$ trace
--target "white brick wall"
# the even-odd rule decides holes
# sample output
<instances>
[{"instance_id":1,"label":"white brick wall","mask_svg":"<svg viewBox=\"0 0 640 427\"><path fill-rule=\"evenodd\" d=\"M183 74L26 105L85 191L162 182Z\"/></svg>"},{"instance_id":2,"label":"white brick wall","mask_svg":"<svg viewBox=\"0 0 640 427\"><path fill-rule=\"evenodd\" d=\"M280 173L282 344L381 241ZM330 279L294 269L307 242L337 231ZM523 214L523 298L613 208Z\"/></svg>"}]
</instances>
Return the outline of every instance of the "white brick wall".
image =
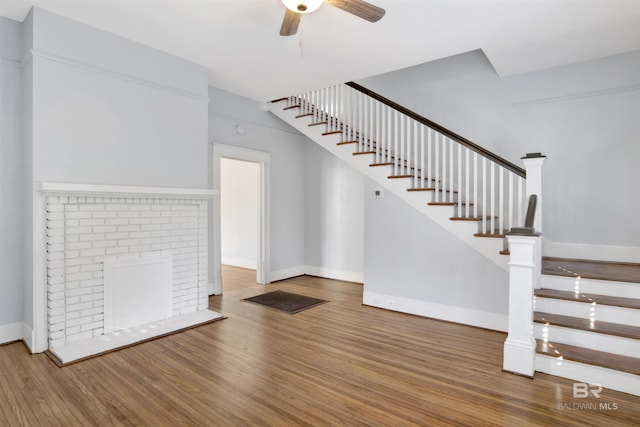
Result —
<instances>
[{"instance_id":1,"label":"white brick wall","mask_svg":"<svg viewBox=\"0 0 640 427\"><path fill-rule=\"evenodd\" d=\"M173 315L206 309L208 305L207 284L207 201L202 199L181 199L148 197L91 197L47 196L46 203L47 281L49 346L52 350L71 342L102 335L104 330L103 263L105 259L142 256L152 254L173 255Z\"/></svg>"}]
</instances>

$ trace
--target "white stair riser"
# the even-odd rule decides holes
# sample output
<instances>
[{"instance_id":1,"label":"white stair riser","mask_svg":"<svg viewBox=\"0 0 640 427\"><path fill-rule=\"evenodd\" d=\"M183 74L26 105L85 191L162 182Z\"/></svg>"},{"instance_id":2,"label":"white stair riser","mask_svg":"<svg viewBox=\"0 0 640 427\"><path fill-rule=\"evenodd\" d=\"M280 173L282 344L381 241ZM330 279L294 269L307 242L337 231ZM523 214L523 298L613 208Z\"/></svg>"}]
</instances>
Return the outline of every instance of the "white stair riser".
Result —
<instances>
[{"instance_id":1,"label":"white stair riser","mask_svg":"<svg viewBox=\"0 0 640 427\"><path fill-rule=\"evenodd\" d=\"M632 283L587 279L577 279L568 277L548 275L542 275L541 286L543 288L575 292L577 290L582 293L587 293L630 298L640 298L640 283Z\"/></svg>"},{"instance_id":2,"label":"white stair riser","mask_svg":"<svg viewBox=\"0 0 640 427\"><path fill-rule=\"evenodd\" d=\"M628 338L592 332L536 323L534 323L534 337L538 339L567 344L605 352L618 354L633 357L640 355L640 340L636 340ZM545 334L545 328L548 328Z\"/></svg>"},{"instance_id":3,"label":"white stair riser","mask_svg":"<svg viewBox=\"0 0 640 427\"><path fill-rule=\"evenodd\" d=\"M640 376L600 367L567 360L560 361L556 358L549 356L537 354L535 360L535 371L544 373L574 380L574 381L591 384L598 384L605 388L640 396ZM599 403L614 403L611 398L608 398L606 389L600 392L600 399L591 398L587 399L573 398L571 393L561 401L555 402L555 404L567 404L571 405L575 402L596 402L597 408L600 409Z\"/></svg>"},{"instance_id":4,"label":"white stair riser","mask_svg":"<svg viewBox=\"0 0 640 427\"><path fill-rule=\"evenodd\" d=\"M608 306L600 304L593 304L539 297L535 297L535 311L569 316L600 321L636 326L640 327L640 310L636 309Z\"/></svg>"}]
</instances>

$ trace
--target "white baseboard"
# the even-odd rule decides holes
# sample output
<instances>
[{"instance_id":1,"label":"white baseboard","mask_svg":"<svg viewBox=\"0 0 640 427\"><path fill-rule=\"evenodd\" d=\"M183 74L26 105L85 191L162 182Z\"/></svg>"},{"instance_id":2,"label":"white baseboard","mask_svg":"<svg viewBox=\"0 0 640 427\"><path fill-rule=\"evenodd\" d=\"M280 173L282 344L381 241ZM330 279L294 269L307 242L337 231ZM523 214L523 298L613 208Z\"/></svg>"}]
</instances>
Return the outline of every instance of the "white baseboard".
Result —
<instances>
[{"instance_id":1,"label":"white baseboard","mask_svg":"<svg viewBox=\"0 0 640 427\"><path fill-rule=\"evenodd\" d=\"M542 250L544 256L551 257L580 259L623 262L636 263L640 263L640 247L622 246L595 245L553 242L544 238L542 240Z\"/></svg>"},{"instance_id":2,"label":"white baseboard","mask_svg":"<svg viewBox=\"0 0 640 427\"><path fill-rule=\"evenodd\" d=\"M477 310L406 298L365 291L363 294L363 304L375 307L442 320L457 323L493 330L504 332L508 331L508 315L504 315Z\"/></svg>"},{"instance_id":3,"label":"white baseboard","mask_svg":"<svg viewBox=\"0 0 640 427\"><path fill-rule=\"evenodd\" d=\"M25 343L29 349L31 353L38 353L46 351L48 343L41 343L45 348L38 348L38 345L36 343L36 338L35 333L31 327L24 323L22 323L21 326L22 334L22 338Z\"/></svg>"},{"instance_id":4,"label":"white baseboard","mask_svg":"<svg viewBox=\"0 0 640 427\"><path fill-rule=\"evenodd\" d=\"M225 256L221 256L221 264L250 269L257 269L257 261L254 259L248 259L233 257Z\"/></svg>"},{"instance_id":5,"label":"white baseboard","mask_svg":"<svg viewBox=\"0 0 640 427\"><path fill-rule=\"evenodd\" d=\"M315 276L332 279L346 281L350 282L363 283L364 281L364 276L363 272L359 272L343 270L332 269L306 265L308 266L304 266L304 270L305 274Z\"/></svg>"},{"instance_id":6,"label":"white baseboard","mask_svg":"<svg viewBox=\"0 0 640 427\"><path fill-rule=\"evenodd\" d=\"M0 344L7 343L15 341L22 340L23 338L22 322L17 322L9 324L0 325Z\"/></svg>"},{"instance_id":7,"label":"white baseboard","mask_svg":"<svg viewBox=\"0 0 640 427\"><path fill-rule=\"evenodd\" d=\"M289 268L270 272L269 279L270 282L274 282L294 277L300 276L305 274L304 266L297 266Z\"/></svg>"},{"instance_id":8,"label":"white baseboard","mask_svg":"<svg viewBox=\"0 0 640 427\"><path fill-rule=\"evenodd\" d=\"M270 282L273 282L303 275L308 275L331 279L346 281L350 282L363 283L364 279L364 274L360 272L333 269L313 266L303 265L305 266L297 266L285 269L270 272Z\"/></svg>"}]
</instances>

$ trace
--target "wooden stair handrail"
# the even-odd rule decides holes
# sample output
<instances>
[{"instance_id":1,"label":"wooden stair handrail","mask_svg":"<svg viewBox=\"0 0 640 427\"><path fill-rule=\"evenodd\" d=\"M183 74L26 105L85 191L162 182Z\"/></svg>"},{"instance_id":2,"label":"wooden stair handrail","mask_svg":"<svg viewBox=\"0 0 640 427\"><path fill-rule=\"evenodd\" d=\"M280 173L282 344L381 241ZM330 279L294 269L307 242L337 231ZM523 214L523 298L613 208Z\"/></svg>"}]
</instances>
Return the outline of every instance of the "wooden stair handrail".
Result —
<instances>
[{"instance_id":1,"label":"wooden stair handrail","mask_svg":"<svg viewBox=\"0 0 640 427\"><path fill-rule=\"evenodd\" d=\"M511 171L522 178L526 178L526 171L522 168L459 135L440 125L386 98L379 94L352 81L344 84L376 100L421 123L433 129L451 139L491 160L503 167Z\"/></svg>"}]
</instances>

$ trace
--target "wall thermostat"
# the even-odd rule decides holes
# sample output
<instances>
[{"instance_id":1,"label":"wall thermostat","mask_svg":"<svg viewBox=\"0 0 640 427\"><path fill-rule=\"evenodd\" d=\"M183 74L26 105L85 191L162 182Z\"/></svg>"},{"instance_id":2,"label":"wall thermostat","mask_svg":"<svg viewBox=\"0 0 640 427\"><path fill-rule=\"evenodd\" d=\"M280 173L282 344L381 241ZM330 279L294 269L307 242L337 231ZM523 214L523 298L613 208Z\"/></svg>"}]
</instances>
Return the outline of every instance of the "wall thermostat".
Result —
<instances>
[{"instance_id":1,"label":"wall thermostat","mask_svg":"<svg viewBox=\"0 0 640 427\"><path fill-rule=\"evenodd\" d=\"M384 191L381 187L380 189L376 189L373 191L373 195L375 199L383 198L384 196Z\"/></svg>"}]
</instances>

